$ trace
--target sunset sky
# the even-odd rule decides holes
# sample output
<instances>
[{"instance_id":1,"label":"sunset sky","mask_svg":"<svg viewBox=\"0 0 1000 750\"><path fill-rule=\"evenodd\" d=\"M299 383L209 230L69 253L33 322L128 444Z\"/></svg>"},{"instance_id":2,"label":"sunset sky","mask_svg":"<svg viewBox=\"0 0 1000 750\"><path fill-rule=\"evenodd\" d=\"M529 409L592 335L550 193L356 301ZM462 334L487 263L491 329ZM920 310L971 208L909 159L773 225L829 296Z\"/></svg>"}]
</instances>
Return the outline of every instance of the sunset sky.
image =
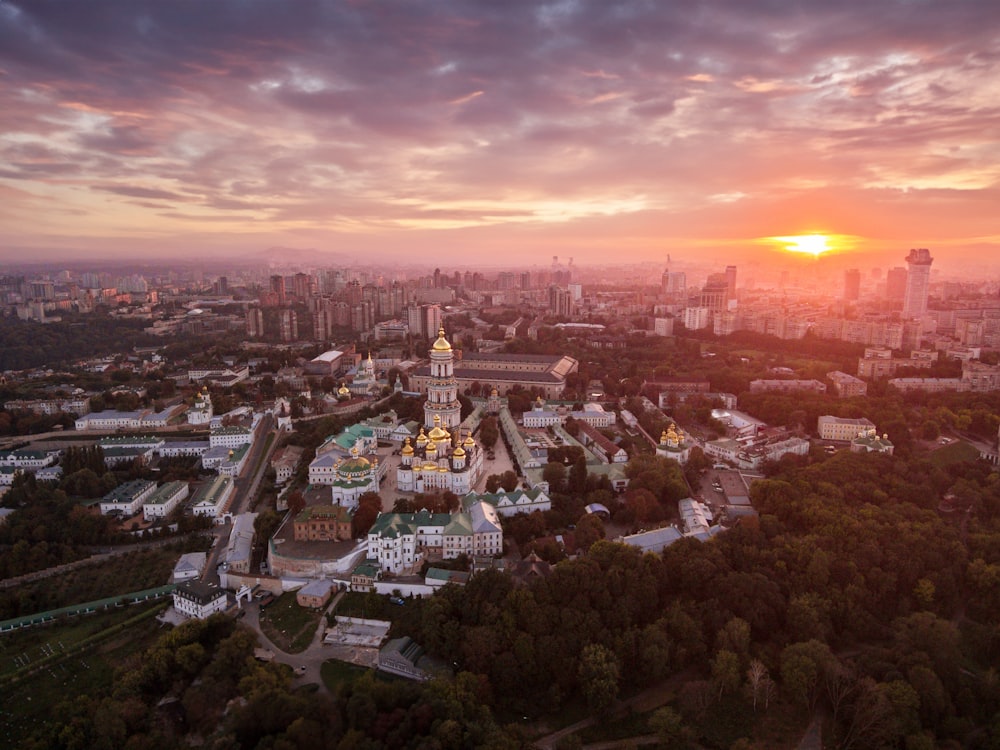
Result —
<instances>
[{"instance_id":1,"label":"sunset sky","mask_svg":"<svg viewBox=\"0 0 1000 750\"><path fill-rule=\"evenodd\" d=\"M718 254L739 259L782 243L764 239L812 232L845 236L835 244L861 252L929 247L936 258L1000 255L1000 3L983 0L804 0L484 2L385 0L374 2L0 0L0 259L172 256L254 252L277 245L375 257L458 262L523 262L554 254L575 256L577 263Z\"/></svg>"}]
</instances>

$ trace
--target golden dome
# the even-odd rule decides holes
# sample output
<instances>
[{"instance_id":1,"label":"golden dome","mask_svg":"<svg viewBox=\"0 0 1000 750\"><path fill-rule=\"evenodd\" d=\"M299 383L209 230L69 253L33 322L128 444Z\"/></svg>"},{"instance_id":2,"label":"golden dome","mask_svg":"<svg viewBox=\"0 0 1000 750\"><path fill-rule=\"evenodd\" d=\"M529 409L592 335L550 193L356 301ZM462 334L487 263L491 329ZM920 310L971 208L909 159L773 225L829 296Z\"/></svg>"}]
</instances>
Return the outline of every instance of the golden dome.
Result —
<instances>
[{"instance_id":1,"label":"golden dome","mask_svg":"<svg viewBox=\"0 0 1000 750\"><path fill-rule=\"evenodd\" d=\"M340 388L338 390L338 395L349 395L350 391L346 384L342 383Z\"/></svg>"},{"instance_id":2,"label":"golden dome","mask_svg":"<svg viewBox=\"0 0 1000 750\"><path fill-rule=\"evenodd\" d=\"M434 426L431 430L428 436L433 442L440 442L448 440L450 437L450 433L441 427L441 420L440 415L434 415Z\"/></svg>"},{"instance_id":3,"label":"golden dome","mask_svg":"<svg viewBox=\"0 0 1000 750\"><path fill-rule=\"evenodd\" d=\"M447 339L446 341L444 328L442 326L439 330L437 339L432 346L432 350L439 352L449 352L453 349Z\"/></svg>"},{"instance_id":4,"label":"golden dome","mask_svg":"<svg viewBox=\"0 0 1000 750\"><path fill-rule=\"evenodd\" d=\"M437 452L437 444L432 441L426 446L426 451L428 454Z\"/></svg>"},{"instance_id":5,"label":"golden dome","mask_svg":"<svg viewBox=\"0 0 1000 750\"><path fill-rule=\"evenodd\" d=\"M491 396L497 396L498 394L498 389L495 387L493 387L491 391Z\"/></svg>"},{"instance_id":6,"label":"golden dome","mask_svg":"<svg viewBox=\"0 0 1000 750\"><path fill-rule=\"evenodd\" d=\"M468 448L475 447L476 443L471 434L464 440L463 445Z\"/></svg>"},{"instance_id":7,"label":"golden dome","mask_svg":"<svg viewBox=\"0 0 1000 750\"><path fill-rule=\"evenodd\" d=\"M436 442L444 442L450 440L450 433L439 426L435 426L428 435L431 441Z\"/></svg>"},{"instance_id":8,"label":"golden dome","mask_svg":"<svg viewBox=\"0 0 1000 750\"><path fill-rule=\"evenodd\" d=\"M428 462L423 465L423 470L428 471L434 471L438 469L437 463L432 462Z\"/></svg>"},{"instance_id":9,"label":"golden dome","mask_svg":"<svg viewBox=\"0 0 1000 750\"><path fill-rule=\"evenodd\" d=\"M464 458L466 454L462 447L457 447L452 454L453 457Z\"/></svg>"},{"instance_id":10,"label":"golden dome","mask_svg":"<svg viewBox=\"0 0 1000 750\"><path fill-rule=\"evenodd\" d=\"M440 473L446 473L450 470L445 466L441 466L436 470Z\"/></svg>"},{"instance_id":11,"label":"golden dome","mask_svg":"<svg viewBox=\"0 0 1000 750\"><path fill-rule=\"evenodd\" d=\"M408 436L405 440L405 444L401 452L402 455L414 455L414 450L410 443L410 439Z\"/></svg>"},{"instance_id":12,"label":"golden dome","mask_svg":"<svg viewBox=\"0 0 1000 750\"><path fill-rule=\"evenodd\" d=\"M419 447L427 444L428 438L424 431L424 427L421 427L419 435L416 439L416 443Z\"/></svg>"},{"instance_id":13,"label":"golden dome","mask_svg":"<svg viewBox=\"0 0 1000 750\"><path fill-rule=\"evenodd\" d=\"M668 438L667 433L665 430L661 432L660 443L666 443Z\"/></svg>"}]
</instances>

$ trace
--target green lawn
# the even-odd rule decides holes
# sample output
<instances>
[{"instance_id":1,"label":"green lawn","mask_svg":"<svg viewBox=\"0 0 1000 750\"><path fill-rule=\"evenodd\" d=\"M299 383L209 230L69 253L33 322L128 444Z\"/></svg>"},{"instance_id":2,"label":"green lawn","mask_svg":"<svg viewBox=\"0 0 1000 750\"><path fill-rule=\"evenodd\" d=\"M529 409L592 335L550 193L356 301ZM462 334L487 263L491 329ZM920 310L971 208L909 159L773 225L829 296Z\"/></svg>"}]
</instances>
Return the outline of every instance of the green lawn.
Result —
<instances>
[{"instance_id":1,"label":"green lawn","mask_svg":"<svg viewBox=\"0 0 1000 750\"><path fill-rule=\"evenodd\" d=\"M0 592L0 620L38 613L61 607L161 586L168 583L174 565L185 547L170 549L176 545L166 547L138 550L69 572ZM206 541L199 548L207 548Z\"/></svg>"},{"instance_id":2,"label":"green lawn","mask_svg":"<svg viewBox=\"0 0 1000 750\"><path fill-rule=\"evenodd\" d=\"M336 693L337 688L342 684L355 680L369 671L367 668L334 659L331 659L324 662L321 666L321 678L324 684L331 692Z\"/></svg>"},{"instance_id":3,"label":"green lawn","mask_svg":"<svg viewBox=\"0 0 1000 750\"><path fill-rule=\"evenodd\" d=\"M317 611L301 607L297 604L295 592L287 592L262 611L260 617L261 628L266 636L281 649L289 653L300 653L308 647L312 640L322 613Z\"/></svg>"},{"instance_id":4,"label":"green lawn","mask_svg":"<svg viewBox=\"0 0 1000 750\"><path fill-rule=\"evenodd\" d=\"M640 713L629 713L619 718L602 722L582 730L577 734L584 744L599 742L621 740L653 733L649 728L648 721L654 711Z\"/></svg>"},{"instance_id":5,"label":"green lawn","mask_svg":"<svg viewBox=\"0 0 1000 750\"><path fill-rule=\"evenodd\" d=\"M69 650L76 644L119 623L134 617L143 611L144 605L134 605L67 619L61 622L14 631L0 636L0 676L17 671L21 664L38 662L53 652Z\"/></svg>"},{"instance_id":6,"label":"green lawn","mask_svg":"<svg viewBox=\"0 0 1000 750\"><path fill-rule=\"evenodd\" d=\"M59 703L80 694L99 694L110 687L115 669L130 656L147 648L159 635L163 626L153 617L132 624L126 631L87 647L83 652L54 664L0 691L0 735L6 747L18 747L21 740L37 725L46 721L55 711ZM59 649L59 643L68 648L88 637L161 605L154 604L129 607L48 626L0 636L0 665L6 670L14 665L14 657L25 653L34 661L44 657L48 648Z\"/></svg>"},{"instance_id":7,"label":"green lawn","mask_svg":"<svg viewBox=\"0 0 1000 750\"><path fill-rule=\"evenodd\" d=\"M933 451L928 457L928 461L939 468L945 468L952 465L977 460L979 457L979 451L972 445L963 441L957 441Z\"/></svg>"}]
</instances>

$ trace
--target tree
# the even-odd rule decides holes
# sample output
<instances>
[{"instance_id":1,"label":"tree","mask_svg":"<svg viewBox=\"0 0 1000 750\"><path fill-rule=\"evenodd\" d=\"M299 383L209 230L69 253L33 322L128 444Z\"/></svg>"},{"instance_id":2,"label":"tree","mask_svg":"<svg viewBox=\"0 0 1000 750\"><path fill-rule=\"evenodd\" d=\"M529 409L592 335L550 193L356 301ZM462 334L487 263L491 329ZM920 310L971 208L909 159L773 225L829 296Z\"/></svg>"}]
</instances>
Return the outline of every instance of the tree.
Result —
<instances>
[{"instance_id":1,"label":"tree","mask_svg":"<svg viewBox=\"0 0 1000 750\"><path fill-rule=\"evenodd\" d=\"M791 644L783 650L780 657L780 667L783 686L792 700L810 708L815 704L817 686L822 678L824 671L834 660L829 648L825 644L815 640Z\"/></svg>"},{"instance_id":2,"label":"tree","mask_svg":"<svg viewBox=\"0 0 1000 750\"><path fill-rule=\"evenodd\" d=\"M506 492L511 492L517 488L519 481L517 474L511 470L505 470L500 476L500 485Z\"/></svg>"},{"instance_id":3,"label":"tree","mask_svg":"<svg viewBox=\"0 0 1000 750\"><path fill-rule=\"evenodd\" d=\"M649 720L649 728L657 734L661 742L666 748L683 747L687 745L687 732L684 726L682 717L676 710L668 706L664 706L654 711Z\"/></svg>"},{"instance_id":4,"label":"tree","mask_svg":"<svg viewBox=\"0 0 1000 750\"><path fill-rule=\"evenodd\" d=\"M352 527L352 537L357 538L365 537L381 511L382 505L381 497L377 493L367 492L359 496L358 505L351 519Z\"/></svg>"},{"instance_id":5,"label":"tree","mask_svg":"<svg viewBox=\"0 0 1000 750\"><path fill-rule=\"evenodd\" d=\"M730 650L719 650L713 660L711 670L713 683L718 692L719 699L727 693L732 693L739 689L740 681L739 657Z\"/></svg>"},{"instance_id":6,"label":"tree","mask_svg":"<svg viewBox=\"0 0 1000 750\"><path fill-rule=\"evenodd\" d=\"M566 470L564 465L558 462L550 461L544 466L542 475L543 481L548 483L550 493L553 492L562 492L566 481Z\"/></svg>"},{"instance_id":7,"label":"tree","mask_svg":"<svg viewBox=\"0 0 1000 750\"><path fill-rule=\"evenodd\" d=\"M595 514L585 514L577 523L577 527L575 531L575 540L579 549L586 551L596 542L605 538L605 531L603 523Z\"/></svg>"},{"instance_id":8,"label":"tree","mask_svg":"<svg viewBox=\"0 0 1000 750\"><path fill-rule=\"evenodd\" d=\"M294 518L304 509L306 505L304 497L301 492L296 490L297 491L290 492L287 498L287 508L291 516Z\"/></svg>"},{"instance_id":9,"label":"tree","mask_svg":"<svg viewBox=\"0 0 1000 750\"><path fill-rule=\"evenodd\" d=\"M617 698L619 686L620 672L618 660L614 653L602 645L593 643L586 646L581 653L578 674L579 682L591 710L602 717L608 715Z\"/></svg>"},{"instance_id":10,"label":"tree","mask_svg":"<svg viewBox=\"0 0 1000 750\"><path fill-rule=\"evenodd\" d=\"M747 672L748 687L752 697L755 713L759 702L763 702L765 710L767 709L769 702L774 690L774 684L770 677L766 666L759 659L753 659Z\"/></svg>"},{"instance_id":11,"label":"tree","mask_svg":"<svg viewBox=\"0 0 1000 750\"><path fill-rule=\"evenodd\" d=\"M482 420L479 430L479 442L488 450L493 449L499 437L499 432L496 417L488 416Z\"/></svg>"},{"instance_id":12,"label":"tree","mask_svg":"<svg viewBox=\"0 0 1000 750\"><path fill-rule=\"evenodd\" d=\"M258 515L254 522L255 532L258 540L267 540L271 538L277 530L281 523L281 517L276 512L269 510L265 510Z\"/></svg>"}]
</instances>

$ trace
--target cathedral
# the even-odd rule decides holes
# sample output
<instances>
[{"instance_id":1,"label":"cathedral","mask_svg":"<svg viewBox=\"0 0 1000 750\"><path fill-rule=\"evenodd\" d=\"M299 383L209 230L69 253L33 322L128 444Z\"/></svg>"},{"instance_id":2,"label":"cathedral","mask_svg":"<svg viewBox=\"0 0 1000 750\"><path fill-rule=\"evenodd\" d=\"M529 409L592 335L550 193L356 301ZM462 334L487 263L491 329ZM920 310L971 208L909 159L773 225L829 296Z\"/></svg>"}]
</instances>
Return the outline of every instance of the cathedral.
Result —
<instances>
[{"instance_id":1,"label":"cathedral","mask_svg":"<svg viewBox=\"0 0 1000 750\"><path fill-rule=\"evenodd\" d=\"M452 491L460 496L472 491L483 472L483 451L470 434L460 435L461 415L457 383L454 377L454 354L442 328L430 351L432 377L428 385L428 396L424 406L425 424L413 444L407 439L401 451L401 464L397 472L397 488L404 492Z\"/></svg>"}]
</instances>

